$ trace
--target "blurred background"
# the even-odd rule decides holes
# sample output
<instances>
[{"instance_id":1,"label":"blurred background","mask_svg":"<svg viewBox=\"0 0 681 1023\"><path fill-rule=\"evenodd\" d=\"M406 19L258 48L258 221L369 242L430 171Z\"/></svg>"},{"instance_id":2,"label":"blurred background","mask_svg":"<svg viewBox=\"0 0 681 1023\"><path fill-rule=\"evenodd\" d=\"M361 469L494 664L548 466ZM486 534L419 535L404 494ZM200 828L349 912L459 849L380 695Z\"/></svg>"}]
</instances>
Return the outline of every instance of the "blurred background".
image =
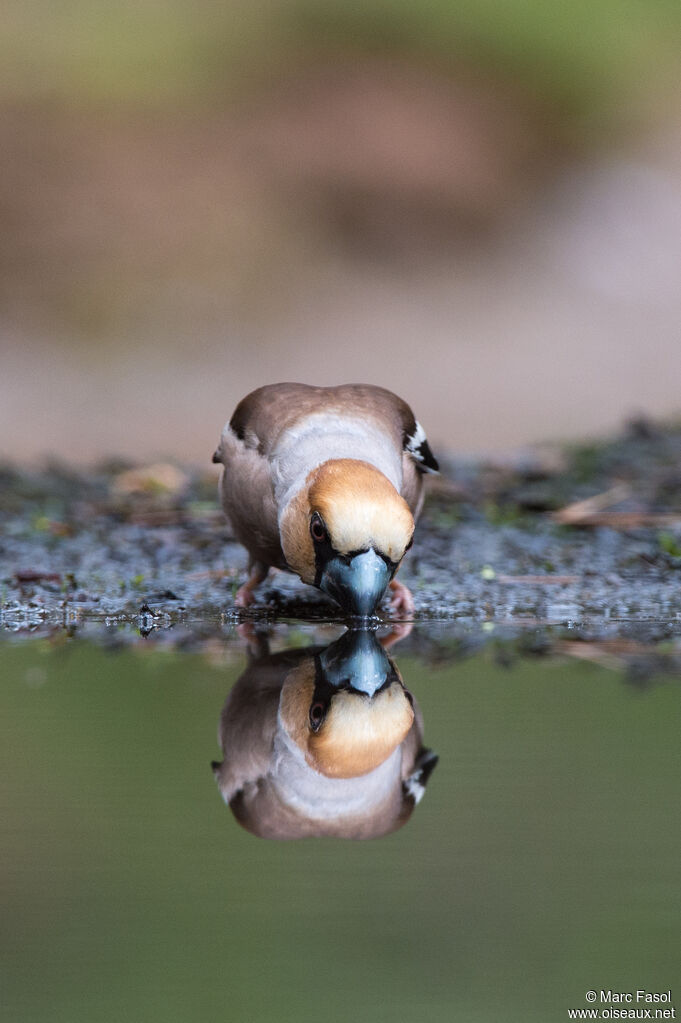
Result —
<instances>
[{"instance_id":1,"label":"blurred background","mask_svg":"<svg viewBox=\"0 0 681 1023\"><path fill-rule=\"evenodd\" d=\"M464 452L502 452L532 441L580 437L614 430L629 415L675 416L680 410L678 359L681 352L681 7L676 0L577 0L559 5L536 0L372 0L359 6L342 0L230 0L143 0L112 4L99 0L6 0L0 46L0 422L6 458L36 461L48 455L86 463L114 454L141 459L164 455L208 463L221 427L244 392L283 378L328 384L346 381L379 382L409 399L437 447Z\"/></svg>"}]
</instances>

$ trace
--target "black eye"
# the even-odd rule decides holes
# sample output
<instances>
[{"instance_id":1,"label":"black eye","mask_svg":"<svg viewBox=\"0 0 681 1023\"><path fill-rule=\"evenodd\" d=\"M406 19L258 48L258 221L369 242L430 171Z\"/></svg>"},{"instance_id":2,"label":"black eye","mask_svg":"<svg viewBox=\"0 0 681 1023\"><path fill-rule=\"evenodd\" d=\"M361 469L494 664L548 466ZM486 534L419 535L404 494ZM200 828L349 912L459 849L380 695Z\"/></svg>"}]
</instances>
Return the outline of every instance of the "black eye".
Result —
<instances>
[{"instance_id":1,"label":"black eye","mask_svg":"<svg viewBox=\"0 0 681 1023\"><path fill-rule=\"evenodd\" d=\"M407 545L405 549L405 553L410 550L413 544L413 539L414 541L413 534L412 537Z\"/></svg>"},{"instance_id":2,"label":"black eye","mask_svg":"<svg viewBox=\"0 0 681 1023\"><path fill-rule=\"evenodd\" d=\"M311 705L309 712L309 716L310 726L314 732L318 731L326 715L326 708L324 704L320 702L316 702Z\"/></svg>"},{"instance_id":3,"label":"black eye","mask_svg":"<svg viewBox=\"0 0 681 1023\"><path fill-rule=\"evenodd\" d=\"M323 542L327 537L327 532L322 519L319 513L315 512L312 517L310 523L310 532L313 539L316 543Z\"/></svg>"}]
</instances>

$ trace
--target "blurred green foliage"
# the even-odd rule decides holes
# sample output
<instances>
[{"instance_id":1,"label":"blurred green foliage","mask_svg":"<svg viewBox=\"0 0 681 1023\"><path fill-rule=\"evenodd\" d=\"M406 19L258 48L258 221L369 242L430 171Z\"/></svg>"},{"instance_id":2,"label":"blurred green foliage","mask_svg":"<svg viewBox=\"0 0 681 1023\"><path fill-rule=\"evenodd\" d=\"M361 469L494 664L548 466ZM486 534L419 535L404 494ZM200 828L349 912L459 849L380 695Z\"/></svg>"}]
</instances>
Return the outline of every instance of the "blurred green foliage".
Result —
<instances>
[{"instance_id":1,"label":"blurred green foliage","mask_svg":"<svg viewBox=\"0 0 681 1023\"><path fill-rule=\"evenodd\" d=\"M347 5L341 0L328 0L324 4L301 3L298 10L317 34L332 44L337 38L360 48L370 45L413 55L448 70L464 63L516 81L520 86L565 109L566 113L586 114L588 110L611 105L643 75L650 75L662 62L677 63L681 31L681 6L669 0L649 3L643 0L579 0L564 5L535 0L431 0L416 5L404 0L373 0L369 5Z\"/></svg>"},{"instance_id":2,"label":"blurred green foliage","mask_svg":"<svg viewBox=\"0 0 681 1023\"><path fill-rule=\"evenodd\" d=\"M663 531L658 534L658 542L661 550L667 554L674 558L681 558L681 542L671 532Z\"/></svg>"},{"instance_id":3,"label":"blurred green foliage","mask_svg":"<svg viewBox=\"0 0 681 1023\"><path fill-rule=\"evenodd\" d=\"M638 87L677 62L681 31L681 5L671 0L575 0L568 4L552 4L539 0L426 0L418 5L402 0L374 0L367 4L348 4L341 0L276 0L268 4L236 0L224 5L183 0L147 0L113 4L98 0L72 0L57 5L41 0L9 0L4 7L0 53L4 98L48 98L75 103L104 102L146 104L231 98L289 70L330 56L374 53L395 54L448 71L467 65L515 80L522 88L574 113L616 106L623 90Z\"/></svg>"}]
</instances>

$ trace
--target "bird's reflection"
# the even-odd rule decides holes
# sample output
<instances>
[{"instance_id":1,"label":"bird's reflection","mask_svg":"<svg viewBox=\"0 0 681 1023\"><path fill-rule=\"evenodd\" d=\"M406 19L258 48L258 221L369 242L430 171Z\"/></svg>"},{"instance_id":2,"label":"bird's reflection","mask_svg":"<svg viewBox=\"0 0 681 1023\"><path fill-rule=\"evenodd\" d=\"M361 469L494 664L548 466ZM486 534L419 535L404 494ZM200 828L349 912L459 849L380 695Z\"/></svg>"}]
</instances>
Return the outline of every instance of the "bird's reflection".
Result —
<instances>
[{"instance_id":1,"label":"bird's reflection","mask_svg":"<svg viewBox=\"0 0 681 1023\"><path fill-rule=\"evenodd\" d=\"M391 640L380 641L371 630L352 630L326 647L298 648L271 654L265 639L252 633L247 667L228 696L220 718L219 739L224 758L212 766L224 799L237 819L248 830L261 837L283 839L323 835L359 839L377 838L398 829L408 820L437 762L437 756L422 745L423 723L419 710L386 649Z\"/></svg>"}]
</instances>

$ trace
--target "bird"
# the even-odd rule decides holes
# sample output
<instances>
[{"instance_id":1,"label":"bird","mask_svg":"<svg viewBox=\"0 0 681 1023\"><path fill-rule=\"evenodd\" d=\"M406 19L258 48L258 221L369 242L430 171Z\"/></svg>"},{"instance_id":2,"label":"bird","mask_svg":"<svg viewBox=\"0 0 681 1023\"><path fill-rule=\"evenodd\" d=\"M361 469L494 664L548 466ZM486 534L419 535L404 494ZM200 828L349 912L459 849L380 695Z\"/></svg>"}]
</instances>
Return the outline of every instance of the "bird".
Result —
<instances>
[{"instance_id":1,"label":"bird","mask_svg":"<svg viewBox=\"0 0 681 1023\"><path fill-rule=\"evenodd\" d=\"M394 578L406 551L412 546L415 523L422 507L425 475L440 470L424 431L407 403L389 390L375 385L348 384L326 387L281 382L260 387L242 399L224 428L212 461L223 466L219 486L219 496L235 537L249 553L249 578L235 593L235 606L244 608L253 603L257 586L265 580L271 567L287 570L330 596L349 616L371 618L389 587L393 611L407 615L415 610L410 589Z\"/></svg>"},{"instance_id":2,"label":"bird","mask_svg":"<svg viewBox=\"0 0 681 1023\"><path fill-rule=\"evenodd\" d=\"M329 645L270 651L268 638L248 623L243 627L249 636L247 667L230 691L222 711L218 733L224 760L211 763L222 797L239 823L250 832L265 838L289 839L317 835L369 840L389 833L404 825L421 799L439 757L423 744L423 718L414 697L405 687L397 666L386 650L390 637L380 637L368 628L353 628Z\"/></svg>"}]
</instances>

